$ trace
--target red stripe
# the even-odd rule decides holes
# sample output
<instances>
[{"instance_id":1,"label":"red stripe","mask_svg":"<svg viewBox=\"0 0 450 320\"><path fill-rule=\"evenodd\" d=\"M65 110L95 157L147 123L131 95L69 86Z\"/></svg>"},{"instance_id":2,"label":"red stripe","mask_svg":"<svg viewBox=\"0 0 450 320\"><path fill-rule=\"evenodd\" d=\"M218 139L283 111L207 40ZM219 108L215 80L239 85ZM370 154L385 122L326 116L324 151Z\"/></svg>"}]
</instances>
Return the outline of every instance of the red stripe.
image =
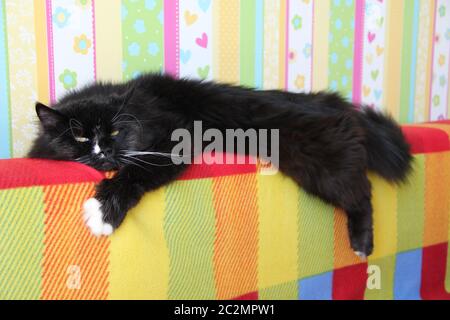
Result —
<instances>
[{"instance_id":1,"label":"red stripe","mask_svg":"<svg viewBox=\"0 0 450 320\"><path fill-rule=\"evenodd\" d=\"M103 174L90 167L75 162L55 161L36 159L12 159L10 160L0 160L0 189L34 186L35 185L50 185L70 183L89 182L98 182L105 178Z\"/></svg>"},{"instance_id":2,"label":"red stripe","mask_svg":"<svg viewBox=\"0 0 450 320\"><path fill-rule=\"evenodd\" d=\"M411 150L413 154L428 153L447 151L450 150L450 144L449 137L445 131L435 128L420 127L408 126L403 126L402 130L406 138L409 142L411 146Z\"/></svg>"},{"instance_id":3,"label":"red stripe","mask_svg":"<svg viewBox=\"0 0 450 320\"><path fill-rule=\"evenodd\" d=\"M259 300L259 296L257 291L249 293L248 294L242 295L238 297L233 299L234 300Z\"/></svg>"},{"instance_id":4,"label":"red stripe","mask_svg":"<svg viewBox=\"0 0 450 320\"><path fill-rule=\"evenodd\" d=\"M332 295L334 300L363 300L367 281L367 263L363 263L354 265L335 270L333 273L333 291Z\"/></svg>"},{"instance_id":5,"label":"red stripe","mask_svg":"<svg viewBox=\"0 0 450 320\"><path fill-rule=\"evenodd\" d=\"M422 269L421 297L425 300L450 300L450 293L446 292L445 283L446 271L447 257L448 243L440 244L423 248Z\"/></svg>"}]
</instances>

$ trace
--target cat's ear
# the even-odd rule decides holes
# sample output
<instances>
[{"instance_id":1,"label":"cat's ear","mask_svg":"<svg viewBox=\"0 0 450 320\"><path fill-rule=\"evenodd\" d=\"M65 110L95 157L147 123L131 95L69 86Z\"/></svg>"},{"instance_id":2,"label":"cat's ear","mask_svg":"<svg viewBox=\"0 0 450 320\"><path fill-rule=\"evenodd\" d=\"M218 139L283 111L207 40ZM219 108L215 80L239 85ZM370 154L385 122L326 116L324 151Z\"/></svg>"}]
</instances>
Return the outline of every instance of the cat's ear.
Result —
<instances>
[{"instance_id":1,"label":"cat's ear","mask_svg":"<svg viewBox=\"0 0 450 320\"><path fill-rule=\"evenodd\" d=\"M59 112L37 101L36 106L36 111L37 115L41 122L45 129L46 128L56 128L65 118L65 116Z\"/></svg>"}]
</instances>

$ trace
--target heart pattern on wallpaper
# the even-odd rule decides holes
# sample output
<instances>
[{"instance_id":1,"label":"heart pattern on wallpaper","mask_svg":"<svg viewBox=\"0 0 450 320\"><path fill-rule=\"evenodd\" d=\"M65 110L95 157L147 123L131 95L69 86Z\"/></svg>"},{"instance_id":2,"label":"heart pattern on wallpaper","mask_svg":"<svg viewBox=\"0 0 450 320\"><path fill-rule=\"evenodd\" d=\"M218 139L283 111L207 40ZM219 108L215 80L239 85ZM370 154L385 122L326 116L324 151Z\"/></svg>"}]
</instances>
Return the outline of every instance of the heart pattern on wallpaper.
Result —
<instances>
[{"instance_id":1,"label":"heart pattern on wallpaper","mask_svg":"<svg viewBox=\"0 0 450 320\"><path fill-rule=\"evenodd\" d=\"M196 44L202 48L205 48L205 50L208 46L208 35L205 33L203 33L201 37L195 39L196 43Z\"/></svg>"}]
</instances>

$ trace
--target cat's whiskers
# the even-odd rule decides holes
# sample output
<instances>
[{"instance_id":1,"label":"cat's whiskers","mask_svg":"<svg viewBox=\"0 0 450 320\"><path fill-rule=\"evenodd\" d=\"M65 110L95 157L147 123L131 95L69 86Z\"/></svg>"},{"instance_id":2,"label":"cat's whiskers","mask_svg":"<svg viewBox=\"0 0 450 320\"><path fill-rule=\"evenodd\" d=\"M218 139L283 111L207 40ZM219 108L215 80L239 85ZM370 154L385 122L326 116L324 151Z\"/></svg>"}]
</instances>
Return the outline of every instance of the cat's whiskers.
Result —
<instances>
[{"instance_id":1,"label":"cat's whiskers","mask_svg":"<svg viewBox=\"0 0 450 320\"><path fill-rule=\"evenodd\" d=\"M160 164L154 163L140 159L139 158L127 155L123 155L122 154L121 159L125 159L124 158L131 161L138 161L145 164L153 166L162 167L170 166L173 165L172 163L168 164Z\"/></svg>"}]
</instances>

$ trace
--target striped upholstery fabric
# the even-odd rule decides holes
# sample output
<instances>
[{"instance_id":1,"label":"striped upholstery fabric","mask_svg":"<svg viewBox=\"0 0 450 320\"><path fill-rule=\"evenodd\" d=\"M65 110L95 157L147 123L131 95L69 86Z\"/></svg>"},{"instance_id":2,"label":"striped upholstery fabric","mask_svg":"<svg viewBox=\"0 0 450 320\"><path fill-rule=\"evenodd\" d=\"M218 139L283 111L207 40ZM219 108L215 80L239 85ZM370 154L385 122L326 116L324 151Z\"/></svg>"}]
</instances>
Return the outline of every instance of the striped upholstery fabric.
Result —
<instances>
[{"instance_id":1,"label":"striped upholstery fabric","mask_svg":"<svg viewBox=\"0 0 450 320\"><path fill-rule=\"evenodd\" d=\"M94 194L94 187L105 175L81 164L27 159L0 160L0 299L308 299L450 299L450 267L448 250L450 202L450 121L403 127L415 154L415 170L408 184L400 187L391 186L375 175L370 175L374 189L375 251L366 263L361 261L350 250L347 236L345 215L338 210L310 196L281 174L270 176L260 175L255 165L195 165L175 183L147 195L129 214L123 225L111 237L98 239L90 235L84 226L81 215L82 203ZM380 271L379 286L371 287L374 271Z\"/></svg>"}]
</instances>

